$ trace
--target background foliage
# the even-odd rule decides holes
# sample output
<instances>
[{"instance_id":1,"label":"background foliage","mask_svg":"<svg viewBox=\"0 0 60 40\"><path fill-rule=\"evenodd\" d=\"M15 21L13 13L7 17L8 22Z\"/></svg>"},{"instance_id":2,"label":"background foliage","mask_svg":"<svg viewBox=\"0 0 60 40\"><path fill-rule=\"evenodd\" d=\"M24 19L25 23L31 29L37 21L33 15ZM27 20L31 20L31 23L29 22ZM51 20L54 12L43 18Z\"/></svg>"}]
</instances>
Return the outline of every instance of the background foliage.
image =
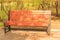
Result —
<instances>
[{"instance_id":1,"label":"background foliage","mask_svg":"<svg viewBox=\"0 0 60 40\"><path fill-rule=\"evenodd\" d=\"M59 9L60 11L60 0L0 0L0 21L3 21L8 19L8 14L10 10L51 10L52 12L52 14L56 14L58 17L60 13Z\"/></svg>"}]
</instances>

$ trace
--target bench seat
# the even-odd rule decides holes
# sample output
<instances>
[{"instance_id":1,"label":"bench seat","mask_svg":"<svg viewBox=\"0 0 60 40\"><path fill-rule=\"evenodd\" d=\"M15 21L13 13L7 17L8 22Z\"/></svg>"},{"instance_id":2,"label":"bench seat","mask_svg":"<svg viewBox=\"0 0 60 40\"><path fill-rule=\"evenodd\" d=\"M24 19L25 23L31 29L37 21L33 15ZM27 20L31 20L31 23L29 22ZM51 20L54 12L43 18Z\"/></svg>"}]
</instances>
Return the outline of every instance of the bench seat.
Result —
<instances>
[{"instance_id":1,"label":"bench seat","mask_svg":"<svg viewBox=\"0 0 60 40\"><path fill-rule=\"evenodd\" d=\"M5 22L6 25L9 26L7 25L18 26L38 26L36 27L44 26L48 26L48 22L16 22L9 21Z\"/></svg>"}]
</instances>

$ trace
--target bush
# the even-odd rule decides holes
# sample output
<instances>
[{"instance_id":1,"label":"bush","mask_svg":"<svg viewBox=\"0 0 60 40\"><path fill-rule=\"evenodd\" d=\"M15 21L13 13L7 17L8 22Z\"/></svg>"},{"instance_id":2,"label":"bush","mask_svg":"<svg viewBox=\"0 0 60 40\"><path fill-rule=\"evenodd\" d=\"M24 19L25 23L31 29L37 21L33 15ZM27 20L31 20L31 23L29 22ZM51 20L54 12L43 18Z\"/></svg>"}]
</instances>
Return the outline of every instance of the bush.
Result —
<instances>
[{"instance_id":1,"label":"bush","mask_svg":"<svg viewBox=\"0 0 60 40\"><path fill-rule=\"evenodd\" d=\"M0 21L7 20L7 14L3 11L0 10Z\"/></svg>"}]
</instances>

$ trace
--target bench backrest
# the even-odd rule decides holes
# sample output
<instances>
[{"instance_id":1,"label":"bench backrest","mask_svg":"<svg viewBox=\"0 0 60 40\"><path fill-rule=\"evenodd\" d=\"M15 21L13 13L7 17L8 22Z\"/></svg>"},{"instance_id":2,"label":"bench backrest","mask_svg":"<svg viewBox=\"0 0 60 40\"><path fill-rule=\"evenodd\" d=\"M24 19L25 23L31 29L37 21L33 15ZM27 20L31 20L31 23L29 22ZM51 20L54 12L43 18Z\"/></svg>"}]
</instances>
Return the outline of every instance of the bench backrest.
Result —
<instances>
[{"instance_id":1,"label":"bench backrest","mask_svg":"<svg viewBox=\"0 0 60 40\"><path fill-rule=\"evenodd\" d=\"M35 21L38 25L38 22L45 23L49 24L50 23L51 13L51 12L47 10L48 11L36 10L11 10L10 13L10 21L15 22L26 22L35 23Z\"/></svg>"}]
</instances>

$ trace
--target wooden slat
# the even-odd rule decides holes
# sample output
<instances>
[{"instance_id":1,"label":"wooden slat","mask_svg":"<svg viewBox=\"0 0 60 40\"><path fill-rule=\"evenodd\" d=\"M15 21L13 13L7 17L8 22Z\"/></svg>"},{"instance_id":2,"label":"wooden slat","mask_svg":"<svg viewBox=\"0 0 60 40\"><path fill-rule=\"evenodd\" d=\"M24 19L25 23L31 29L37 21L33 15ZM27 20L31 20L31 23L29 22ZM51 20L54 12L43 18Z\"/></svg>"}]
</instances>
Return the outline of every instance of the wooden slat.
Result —
<instances>
[{"instance_id":1,"label":"wooden slat","mask_svg":"<svg viewBox=\"0 0 60 40\"><path fill-rule=\"evenodd\" d=\"M36 10L11 10L10 13L10 20L9 24L11 25L24 26L48 26L48 25L50 22L49 23L50 19L51 11L46 10L48 11Z\"/></svg>"}]
</instances>

